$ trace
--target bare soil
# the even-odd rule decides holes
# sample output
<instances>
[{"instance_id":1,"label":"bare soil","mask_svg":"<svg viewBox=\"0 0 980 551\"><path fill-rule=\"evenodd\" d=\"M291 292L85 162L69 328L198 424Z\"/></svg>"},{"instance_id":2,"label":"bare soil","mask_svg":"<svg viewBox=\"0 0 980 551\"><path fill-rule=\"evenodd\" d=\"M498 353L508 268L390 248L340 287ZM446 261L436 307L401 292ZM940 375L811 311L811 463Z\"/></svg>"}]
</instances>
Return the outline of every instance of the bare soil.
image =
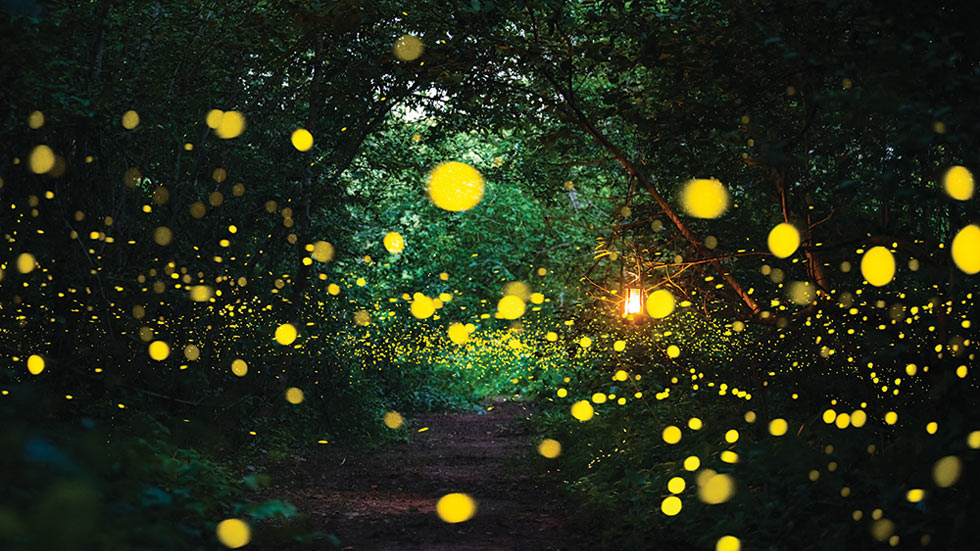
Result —
<instances>
[{"instance_id":1,"label":"bare soil","mask_svg":"<svg viewBox=\"0 0 980 551\"><path fill-rule=\"evenodd\" d=\"M378 451L330 452L298 460L275 478L284 484L269 489L279 497L289 500L310 517L314 529L337 536L342 550L459 551L520 550L569 550L590 548L588 541L577 533L565 514L571 509L554 490L555 481L542 476L534 464L540 461L532 435L522 430L520 420L531 413L527 405L517 402L498 402L487 411L425 415L410 420L412 440ZM466 522L451 525L440 520L435 512L436 501L451 491L467 493L479 503L476 515ZM321 542L310 547L325 548Z\"/></svg>"}]
</instances>

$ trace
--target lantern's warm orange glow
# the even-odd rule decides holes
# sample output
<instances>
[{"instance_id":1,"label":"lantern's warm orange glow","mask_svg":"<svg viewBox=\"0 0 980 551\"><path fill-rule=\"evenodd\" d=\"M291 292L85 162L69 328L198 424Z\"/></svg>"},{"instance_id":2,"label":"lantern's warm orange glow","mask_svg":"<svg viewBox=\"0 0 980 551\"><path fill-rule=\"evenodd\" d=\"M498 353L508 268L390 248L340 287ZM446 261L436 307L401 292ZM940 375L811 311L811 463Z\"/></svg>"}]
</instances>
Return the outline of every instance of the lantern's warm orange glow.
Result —
<instances>
[{"instance_id":1,"label":"lantern's warm orange glow","mask_svg":"<svg viewBox=\"0 0 980 551\"><path fill-rule=\"evenodd\" d=\"M636 288L627 289L624 311L624 317L641 313L643 309L643 302L640 289Z\"/></svg>"}]
</instances>

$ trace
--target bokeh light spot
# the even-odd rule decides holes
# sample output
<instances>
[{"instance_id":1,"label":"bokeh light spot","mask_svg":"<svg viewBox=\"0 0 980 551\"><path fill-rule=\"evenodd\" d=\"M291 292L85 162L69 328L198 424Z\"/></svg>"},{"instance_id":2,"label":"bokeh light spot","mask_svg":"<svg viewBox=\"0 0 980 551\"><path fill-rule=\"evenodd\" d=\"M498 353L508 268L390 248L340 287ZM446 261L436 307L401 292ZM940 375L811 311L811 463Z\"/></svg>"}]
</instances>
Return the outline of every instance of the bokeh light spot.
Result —
<instances>
[{"instance_id":1,"label":"bokeh light spot","mask_svg":"<svg viewBox=\"0 0 980 551\"><path fill-rule=\"evenodd\" d=\"M218 523L216 530L216 535L221 544L228 548L235 549L243 547L249 543L251 539L251 531L249 525L245 522L239 519L227 519Z\"/></svg>"},{"instance_id":2,"label":"bokeh light spot","mask_svg":"<svg viewBox=\"0 0 980 551\"><path fill-rule=\"evenodd\" d=\"M390 429L398 429L402 427L404 422L403 418L401 414L395 411L389 411L384 414L383 419L383 424Z\"/></svg>"},{"instance_id":3,"label":"bokeh light spot","mask_svg":"<svg viewBox=\"0 0 980 551\"><path fill-rule=\"evenodd\" d=\"M31 375L37 375L41 373L45 368L45 361L41 356L37 355L30 355L27 360L27 366L28 370Z\"/></svg>"},{"instance_id":4,"label":"bokeh light spot","mask_svg":"<svg viewBox=\"0 0 980 551\"><path fill-rule=\"evenodd\" d=\"M944 174L943 183L945 191L949 197L961 201L969 200L974 194L975 185L973 177L971 173L967 168L958 165L952 167Z\"/></svg>"},{"instance_id":5,"label":"bokeh light spot","mask_svg":"<svg viewBox=\"0 0 980 551\"><path fill-rule=\"evenodd\" d=\"M721 473L710 476L698 489L698 496L701 501L708 504L718 504L723 503L731 499L735 492L735 484L734 480L730 475Z\"/></svg>"},{"instance_id":6,"label":"bokeh light spot","mask_svg":"<svg viewBox=\"0 0 980 551\"><path fill-rule=\"evenodd\" d=\"M658 289L651 293L646 300L646 309L648 314L652 317L657 319L666 317L674 311L675 305L675 300L672 294L667 289Z\"/></svg>"},{"instance_id":7,"label":"bokeh light spot","mask_svg":"<svg viewBox=\"0 0 980 551\"><path fill-rule=\"evenodd\" d=\"M215 135L222 139L230 139L238 137L244 132L246 125L245 118L243 114L237 111L228 111L223 113L219 124L214 130Z\"/></svg>"},{"instance_id":8,"label":"bokeh light spot","mask_svg":"<svg viewBox=\"0 0 980 551\"><path fill-rule=\"evenodd\" d=\"M557 440L551 439L544 439L538 446L538 453L548 459L553 459L559 456L562 450L561 444Z\"/></svg>"},{"instance_id":9,"label":"bokeh light spot","mask_svg":"<svg viewBox=\"0 0 980 551\"><path fill-rule=\"evenodd\" d=\"M661 504L661 511L668 516L675 516L682 510L682 501L676 496L672 495L665 498Z\"/></svg>"},{"instance_id":10,"label":"bokeh light spot","mask_svg":"<svg viewBox=\"0 0 980 551\"><path fill-rule=\"evenodd\" d=\"M466 164L459 162L447 162L436 167L430 174L428 179L427 190L430 199L436 206L445 210L460 212L471 209L481 202L483 197L485 184L483 178L477 170Z\"/></svg>"},{"instance_id":11,"label":"bokeh light spot","mask_svg":"<svg viewBox=\"0 0 980 551\"><path fill-rule=\"evenodd\" d=\"M720 181L713 179L694 179L687 183L681 193L681 203L685 211L691 216L698 218L709 219L718 218L727 210L729 202L729 195L727 190Z\"/></svg>"},{"instance_id":12,"label":"bokeh light spot","mask_svg":"<svg viewBox=\"0 0 980 551\"><path fill-rule=\"evenodd\" d=\"M571 413L574 418L582 422L590 420L594 414L594 409L590 402L586 400L582 400L573 404L571 408Z\"/></svg>"},{"instance_id":13,"label":"bokeh light spot","mask_svg":"<svg viewBox=\"0 0 980 551\"><path fill-rule=\"evenodd\" d=\"M49 146L41 144L35 147L31 152L28 159L28 165L31 171L36 174L46 174L54 168L56 159L53 151Z\"/></svg>"},{"instance_id":14,"label":"bokeh light spot","mask_svg":"<svg viewBox=\"0 0 980 551\"><path fill-rule=\"evenodd\" d=\"M307 130L303 128L298 128L291 133L291 142L294 148L295 148L299 151L308 151L313 145L314 140L312 134Z\"/></svg>"},{"instance_id":15,"label":"bokeh light spot","mask_svg":"<svg viewBox=\"0 0 980 551\"><path fill-rule=\"evenodd\" d=\"M953 240L951 250L952 257L957 267L966 274L972 275L980 272L980 226L974 224L966 226L957 233Z\"/></svg>"},{"instance_id":16,"label":"bokeh light spot","mask_svg":"<svg viewBox=\"0 0 980 551\"><path fill-rule=\"evenodd\" d=\"M938 460L934 465L932 471L933 480L938 487L945 488L953 486L959 479L962 472L963 461L957 456L947 456Z\"/></svg>"},{"instance_id":17,"label":"bokeh light spot","mask_svg":"<svg viewBox=\"0 0 980 551\"><path fill-rule=\"evenodd\" d=\"M170 353L170 347L166 342L157 340L159 341L154 341L149 345L148 350L149 355L153 360L162 361L168 358Z\"/></svg>"},{"instance_id":18,"label":"bokeh light spot","mask_svg":"<svg viewBox=\"0 0 980 551\"><path fill-rule=\"evenodd\" d=\"M133 130L138 126L140 122L140 118L137 112L133 110L130 110L125 112L122 116L121 121L123 127L128 130Z\"/></svg>"},{"instance_id":19,"label":"bokeh light spot","mask_svg":"<svg viewBox=\"0 0 980 551\"><path fill-rule=\"evenodd\" d=\"M779 258L786 258L792 255L798 249L801 240L800 233L794 225L787 223L780 223L771 230L768 236L768 246L773 255Z\"/></svg>"},{"instance_id":20,"label":"bokeh light spot","mask_svg":"<svg viewBox=\"0 0 980 551\"><path fill-rule=\"evenodd\" d=\"M715 551L741 551L741 541L737 538L731 535L727 535L722 537L716 542Z\"/></svg>"},{"instance_id":21,"label":"bokeh light spot","mask_svg":"<svg viewBox=\"0 0 980 551\"><path fill-rule=\"evenodd\" d=\"M781 418L777 418L772 420L769 424L769 431L772 436L782 436L786 434L788 429L788 424L786 420Z\"/></svg>"},{"instance_id":22,"label":"bokeh light spot","mask_svg":"<svg viewBox=\"0 0 980 551\"><path fill-rule=\"evenodd\" d=\"M681 440L682 434L681 429L671 424L662 431L662 439L667 443L672 445L677 443Z\"/></svg>"},{"instance_id":23,"label":"bokeh light spot","mask_svg":"<svg viewBox=\"0 0 980 551\"><path fill-rule=\"evenodd\" d=\"M399 254L404 250L405 244L401 235L396 232L389 232L384 236L383 241L384 246L387 251L392 254Z\"/></svg>"},{"instance_id":24,"label":"bokeh light spot","mask_svg":"<svg viewBox=\"0 0 980 551\"><path fill-rule=\"evenodd\" d=\"M861 271L862 275L868 283L879 288L891 282L895 274L895 261L893 255L887 248L880 246L876 246L867 251L862 258L861 263Z\"/></svg>"},{"instance_id":25,"label":"bokeh light spot","mask_svg":"<svg viewBox=\"0 0 980 551\"><path fill-rule=\"evenodd\" d=\"M470 519L475 515L477 508L475 500L465 493L451 493L445 495L439 499L436 505L436 512L441 520L448 523L459 523L464 522Z\"/></svg>"},{"instance_id":26,"label":"bokeh light spot","mask_svg":"<svg viewBox=\"0 0 980 551\"><path fill-rule=\"evenodd\" d=\"M304 394L302 390L296 387L291 387L286 390L285 396L287 401L293 405L297 405L303 402L304 398Z\"/></svg>"},{"instance_id":27,"label":"bokeh light spot","mask_svg":"<svg viewBox=\"0 0 980 551\"><path fill-rule=\"evenodd\" d=\"M398 59L402 61L413 61L420 57L424 51L424 44L420 39L414 36L406 34L398 38L393 45L393 55Z\"/></svg>"},{"instance_id":28,"label":"bokeh light spot","mask_svg":"<svg viewBox=\"0 0 980 551\"><path fill-rule=\"evenodd\" d=\"M274 338L280 345L287 346L293 343L296 339L298 335L297 330L292 324L287 323L281 325L276 329Z\"/></svg>"}]
</instances>

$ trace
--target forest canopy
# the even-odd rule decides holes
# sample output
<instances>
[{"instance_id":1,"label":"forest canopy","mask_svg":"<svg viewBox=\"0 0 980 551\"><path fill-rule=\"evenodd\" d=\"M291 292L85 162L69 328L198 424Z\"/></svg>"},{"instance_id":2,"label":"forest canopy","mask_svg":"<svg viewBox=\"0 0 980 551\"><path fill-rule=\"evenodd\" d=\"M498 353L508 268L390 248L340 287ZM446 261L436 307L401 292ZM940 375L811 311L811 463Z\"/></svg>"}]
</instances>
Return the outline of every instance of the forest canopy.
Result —
<instances>
[{"instance_id":1,"label":"forest canopy","mask_svg":"<svg viewBox=\"0 0 980 551\"><path fill-rule=\"evenodd\" d=\"M296 0L140 2L3 0L0 4L0 234L0 414L0 545L15 549L173 549L284 545L345 546L276 489L278 467L297 458L351 449L381 449L421 438L412 416L435 411L487 411L487 401L502 397L531 406L527 462L577 508L577 526L601 548L757 549L964 548L975 540L980 437L976 359L980 216L974 180L980 148L980 43L975 39L978 10L958 3L754 0L365 2ZM461 488L427 512L454 526L480 515L479 497Z\"/></svg>"}]
</instances>

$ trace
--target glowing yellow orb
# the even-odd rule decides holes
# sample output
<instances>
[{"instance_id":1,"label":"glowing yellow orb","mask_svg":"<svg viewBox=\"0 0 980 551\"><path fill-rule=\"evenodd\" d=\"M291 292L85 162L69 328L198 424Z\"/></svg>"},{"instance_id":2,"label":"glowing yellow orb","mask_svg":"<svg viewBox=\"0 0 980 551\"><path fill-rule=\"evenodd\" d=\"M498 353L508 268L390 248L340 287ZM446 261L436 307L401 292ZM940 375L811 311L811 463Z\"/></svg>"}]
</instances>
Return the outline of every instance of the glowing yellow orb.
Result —
<instances>
[{"instance_id":1,"label":"glowing yellow orb","mask_svg":"<svg viewBox=\"0 0 980 551\"><path fill-rule=\"evenodd\" d=\"M676 496L671 495L665 498L661 504L661 511L668 516L675 516L682 510L682 501Z\"/></svg>"},{"instance_id":2,"label":"glowing yellow orb","mask_svg":"<svg viewBox=\"0 0 980 551\"><path fill-rule=\"evenodd\" d=\"M450 339L454 344L461 345L466 343L469 338L469 332L463 324L459 323L454 323L449 326L447 331Z\"/></svg>"},{"instance_id":3,"label":"glowing yellow orb","mask_svg":"<svg viewBox=\"0 0 980 551\"><path fill-rule=\"evenodd\" d=\"M479 204L483 197L484 191L484 180L478 171L469 165L458 162L447 162L436 167L429 175L427 191L431 201L438 207L446 210L459 212L468 210Z\"/></svg>"},{"instance_id":4,"label":"glowing yellow orb","mask_svg":"<svg viewBox=\"0 0 980 551\"><path fill-rule=\"evenodd\" d=\"M44 370L45 366L45 361L41 356L37 355L30 355L27 360L27 368L31 375L38 375Z\"/></svg>"},{"instance_id":5,"label":"glowing yellow orb","mask_svg":"<svg viewBox=\"0 0 980 551\"><path fill-rule=\"evenodd\" d=\"M241 359L235 359L231 365L231 369L234 375L241 377L245 376L248 371L247 363Z\"/></svg>"},{"instance_id":6,"label":"glowing yellow orb","mask_svg":"<svg viewBox=\"0 0 980 551\"><path fill-rule=\"evenodd\" d=\"M786 434L788 429L788 424L786 420L781 418L777 418L772 420L769 424L769 430L770 434L777 437L782 436Z\"/></svg>"},{"instance_id":7,"label":"glowing yellow orb","mask_svg":"<svg viewBox=\"0 0 980 551\"><path fill-rule=\"evenodd\" d=\"M512 295L508 295L498 300L497 311L502 319L514 320L519 318L525 313L525 303L520 297Z\"/></svg>"},{"instance_id":8,"label":"glowing yellow orb","mask_svg":"<svg viewBox=\"0 0 980 551\"><path fill-rule=\"evenodd\" d=\"M719 539L716 543L715 550L718 551L741 551L741 543L739 539L733 536L727 535Z\"/></svg>"},{"instance_id":9,"label":"glowing yellow orb","mask_svg":"<svg viewBox=\"0 0 980 551\"><path fill-rule=\"evenodd\" d=\"M17 256L16 263L17 271L22 274L27 274L32 272L35 268L37 264L36 258L30 253L25 252Z\"/></svg>"},{"instance_id":10,"label":"glowing yellow orb","mask_svg":"<svg viewBox=\"0 0 980 551\"><path fill-rule=\"evenodd\" d=\"M43 114L40 110L36 110L31 112L28 118L28 124L31 129L38 129L44 125L45 119Z\"/></svg>"},{"instance_id":11,"label":"glowing yellow orb","mask_svg":"<svg viewBox=\"0 0 980 551\"><path fill-rule=\"evenodd\" d=\"M439 499L436 505L436 511L441 520L448 523L459 523L464 522L470 519L475 515L477 508L477 504L469 495L462 493L451 493L445 495Z\"/></svg>"},{"instance_id":12,"label":"glowing yellow orb","mask_svg":"<svg viewBox=\"0 0 980 551\"><path fill-rule=\"evenodd\" d=\"M356 325L361 326L366 326L370 325L371 321L371 316L369 312L364 309L360 309L354 313L353 318Z\"/></svg>"},{"instance_id":13,"label":"glowing yellow orb","mask_svg":"<svg viewBox=\"0 0 980 551\"><path fill-rule=\"evenodd\" d=\"M648 314L655 319L663 318L671 314L675 308L675 300L672 294L667 289L659 289L650 294L646 301L646 309Z\"/></svg>"},{"instance_id":14,"label":"glowing yellow orb","mask_svg":"<svg viewBox=\"0 0 980 551\"><path fill-rule=\"evenodd\" d=\"M396 58L402 61L413 61L420 57L424 51L424 44L420 39L414 36L406 34L397 39L393 46L393 53Z\"/></svg>"},{"instance_id":15,"label":"glowing yellow orb","mask_svg":"<svg viewBox=\"0 0 980 551\"><path fill-rule=\"evenodd\" d=\"M292 404L296 405L301 403L304 399L304 394L302 390L295 387L291 387L286 390L285 396L287 401Z\"/></svg>"},{"instance_id":16,"label":"glowing yellow orb","mask_svg":"<svg viewBox=\"0 0 980 551\"><path fill-rule=\"evenodd\" d=\"M154 229L153 238L155 243L161 246L165 246L169 245L172 241L173 237L173 233L171 229L165 226L160 226Z\"/></svg>"},{"instance_id":17,"label":"glowing yellow orb","mask_svg":"<svg viewBox=\"0 0 980 551\"><path fill-rule=\"evenodd\" d=\"M724 462L732 464L736 463L740 460L738 454L730 450L723 450L720 455L720 459Z\"/></svg>"},{"instance_id":18,"label":"glowing yellow orb","mask_svg":"<svg viewBox=\"0 0 980 551\"><path fill-rule=\"evenodd\" d=\"M957 233L953 240L951 250L952 257L957 267L966 274L972 275L980 272L980 226L974 224L966 226Z\"/></svg>"},{"instance_id":19,"label":"glowing yellow orb","mask_svg":"<svg viewBox=\"0 0 980 551\"><path fill-rule=\"evenodd\" d=\"M150 356L153 360L162 361L169 357L170 351L169 345L163 341L154 341L149 345L148 350Z\"/></svg>"},{"instance_id":20,"label":"glowing yellow orb","mask_svg":"<svg viewBox=\"0 0 980 551\"><path fill-rule=\"evenodd\" d=\"M684 491L686 487L686 483L684 479L680 477L672 477L668 482L667 487L668 491L673 494L678 494Z\"/></svg>"},{"instance_id":21,"label":"glowing yellow orb","mask_svg":"<svg viewBox=\"0 0 980 551\"><path fill-rule=\"evenodd\" d=\"M397 429L402 427L404 422L403 418L398 412L390 411L384 414L383 421L385 426L391 429Z\"/></svg>"},{"instance_id":22,"label":"glowing yellow orb","mask_svg":"<svg viewBox=\"0 0 980 551\"><path fill-rule=\"evenodd\" d=\"M662 439L667 443L672 445L677 443L681 440L682 434L681 429L675 426L671 425L662 430Z\"/></svg>"},{"instance_id":23,"label":"glowing yellow orb","mask_svg":"<svg viewBox=\"0 0 980 551\"><path fill-rule=\"evenodd\" d=\"M334 258L335 250L332 244L326 241L316 241L313 245L312 257L319 262L329 262Z\"/></svg>"},{"instance_id":24,"label":"glowing yellow orb","mask_svg":"<svg viewBox=\"0 0 980 551\"><path fill-rule=\"evenodd\" d=\"M400 254L404 249L404 241L401 235L396 232L389 232L384 236L383 242L385 249L392 254Z\"/></svg>"},{"instance_id":25,"label":"glowing yellow orb","mask_svg":"<svg viewBox=\"0 0 980 551\"><path fill-rule=\"evenodd\" d=\"M292 324L286 323L278 327L275 332L275 340L281 345L287 346L293 343L296 339L298 335L297 330Z\"/></svg>"},{"instance_id":26,"label":"glowing yellow orb","mask_svg":"<svg viewBox=\"0 0 980 551\"><path fill-rule=\"evenodd\" d=\"M195 302L205 302L211 299L214 294L213 290L210 286L204 285L195 285L190 288L189 293L190 299Z\"/></svg>"},{"instance_id":27,"label":"glowing yellow orb","mask_svg":"<svg viewBox=\"0 0 980 551\"><path fill-rule=\"evenodd\" d=\"M727 474L715 474L706 480L698 489L698 497L702 502L710 504L718 504L723 503L731 499L735 492L735 483L733 478Z\"/></svg>"},{"instance_id":28,"label":"glowing yellow orb","mask_svg":"<svg viewBox=\"0 0 980 551\"><path fill-rule=\"evenodd\" d=\"M314 140L312 134L307 130L303 128L297 128L291 135L291 143L298 151L308 151L313 145Z\"/></svg>"},{"instance_id":29,"label":"glowing yellow orb","mask_svg":"<svg viewBox=\"0 0 980 551\"><path fill-rule=\"evenodd\" d=\"M617 340L616 342L615 340L613 347L614 351L619 352L625 351L626 343L624 340Z\"/></svg>"},{"instance_id":30,"label":"glowing yellow orb","mask_svg":"<svg viewBox=\"0 0 980 551\"><path fill-rule=\"evenodd\" d=\"M801 239L800 234L796 227L788 223L780 223L771 230L768 237L768 246L770 251L778 258L786 258L792 255L798 249Z\"/></svg>"},{"instance_id":31,"label":"glowing yellow orb","mask_svg":"<svg viewBox=\"0 0 980 551\"><path fill-rule=\"evenodd\" d=\"M139 125L140 120L139 116L137 112L133 110L130 110L125 112L122 116L121 122L123 127L128 130L131 130L135 128Z\"/></svg>"},{"instance_id":32,"label":"glowing yellow orb","mask_svg":"<svg viewBox=\"0 0 980 551\"><path fill-rule=\"evenodd\" d=\"M510 281L503 286L502 295L511 295L516 296L525 301L529 300L531 293L530 287L525 283L521 281Z\"/></svg>"},{"instance_id":33,"label":"glowing yellow orb","mask_svg":"<svg viewBox=\"0 0 980 551\"><path fill-rule=\"evenodd\" d=\"M681 203L685 211L692 217L707 219L718 218L727 210L729 202L729 195L727 190L721 182L714 179L694 179L687 183L681 193Z\"/></svg>"},{"instance_id":34,"label":"glowing yellow orb","mask_svg":"<svg viewBox=\"0 0 980 551\"><path fill-rule=\"evenodd\" d=\"M561 445L559 442L553 439L545 439L538 445L538 450L539 454L549 459L553 459L559 456L562 450Z\"/></svg>"},{"instance_id":35,"label":"glowing yellow orb","mask_svg":"<svg viewBox=\"0 0 980 551\"><path fill-rule=\"evenodd\" d=\"M216 129L220 126L224 113L222 110L214 109L210 109L206 115L205 121L208 127L212 129Z\"/></svg>"},{"instance_id":36,"label":"glowing yellow orb","mask_svg":"<svg viewBox=\"0 0 980 551\"><path fill-rule=\"evenodd\" d=\"M214 129L215 135L222 139L230 139L238 137L244 131L246 124L243 114L237 111L228 111L224 113L218 126Z\"/></svg>"},{"instance_id":37,"label":"glowing yellow orb","mask_svg":"<svg viewBox=\"0 0 980 551\"><path fill-rule=\"evenodd\" d=\"M594 415L594 409L588 400L582 400L573 404L571 408L571 413L573 417L582 422L590 420Z\"/></svg>"},{"instance_id":38,"label":"glowing yellow orb","mask_svg":"<svg viewBox=\"0 0 980 551\"><path fill-rule=\"evenodd\" d=\"M200 356L200 350L196 345L190 344L185 346L184 351L184 355L187 360L192 361L196 361Z\"/></svg>"},{"instance_id":39,"label":"glowing yellow orb","mask_svg":"<svg viewBox=\"0 0 980 551\"><path fill-rule=\"evenodd\" d=\"M684 469L691 472L695 471L699 468L701 463L699 458L696 456L689 456L684 460L683 465Z\"/></svg>"},{"instance_id":40,"label":"glowing yellow orb","mask_svg":"<svg viewBox=\"0 0 980 551\"><path fill-rule=\"evenodd\" d=\"M790 301L798 305L807 305L811 303L815 300L816 296L815 286L809 282L801 281L793 281L787 287L786 294Z\"/></svg>"},{"instance_id":41,"label":"glowing yellow orb","mask_svg":"<svg viewBox=\"0 0 980 551\"><path fill-rule=\"evenodd\" d=\"M940 459L934 464L932 472L933 479L937 486L944 488L954 485L959 479L962 472L963 462L958 456L947 456Z\"/></svg>"},{"instance_id":42,"label":"glowing yellow orb","mask_svg":"<svg viewBox=\"0 0 980 551\"><path fill-rule=\"evenodd\" d=\"M251 531L249 525L240 519L226 519L218 524L216 528L216 535L221 544L228 548L234 549L243 547L249 543L251 538Z\"/></svg>"},{"instance_id":43,"label":"glowing yellow orb","mask_svg":"<svg viewBox=\"0 0 980 551\"><path fill-rule=\"evenodd\" d=\"M735 429L730 429L725 433L724 438L727 443L735 443L739 438L739 432Z\"/></svg>"},{"instance_id":44,"label":"glowing yellow orb","mask_svg":"<svg viewBox=\"0 0 980 551\"><path fill-rule=\"evenodd\" d=\"M31 152L28 159L28 165L31 171L36 174L45 174L52 170L55 165L55 156L52 149L48 146L43 144L35 147Z\"/></svg>"},{"instance_id":45,"label":"glowing yellow orb","mask_svg":"<svg viewBox=\"0 0 980 551\"><path fill-rule=\"evenodd\" d=\"M410 307L411 314L418 319L423 319L431 317L435 311L435 304L431 298L420 293L416 293Z\"/></svg>"},{"instance_id":46,"label":"glowing yellow orb","mask_svg":"<svg viewBox=\"0 0 980 551\"><path fill-rule=\"evenodd\" d=\"M680 348L675 345L669 345L666 351L669 358L675 358L679 357L680 353Z\"/></svg>"},{"instance_id":47,"label":"glowing yellow orb","mask_svg":"<svg viewBox=\"0 0 980 551\"><path fill-rule=\"evenodd\" d=\"M891 252L886 248L882 246L876 246L867 251L862 258L861 263L861 269L862 275L868 283L874 286L879 287L886 285L893 279L896 267L894 258Z\"/></svg>"},{"instance_id":48,"label":"glowing yellow orb","mask_svg":"<svg viewBox=\"0 0 980 551\"><path fill-rule=\"evenodd\" d=\"M973 196L975 187L973 176L967 168L958 165L950 168L945 174L943 180L945 192L952 198L957 200L964 201L969 199Z\"/></svg>"}]
</instances>

